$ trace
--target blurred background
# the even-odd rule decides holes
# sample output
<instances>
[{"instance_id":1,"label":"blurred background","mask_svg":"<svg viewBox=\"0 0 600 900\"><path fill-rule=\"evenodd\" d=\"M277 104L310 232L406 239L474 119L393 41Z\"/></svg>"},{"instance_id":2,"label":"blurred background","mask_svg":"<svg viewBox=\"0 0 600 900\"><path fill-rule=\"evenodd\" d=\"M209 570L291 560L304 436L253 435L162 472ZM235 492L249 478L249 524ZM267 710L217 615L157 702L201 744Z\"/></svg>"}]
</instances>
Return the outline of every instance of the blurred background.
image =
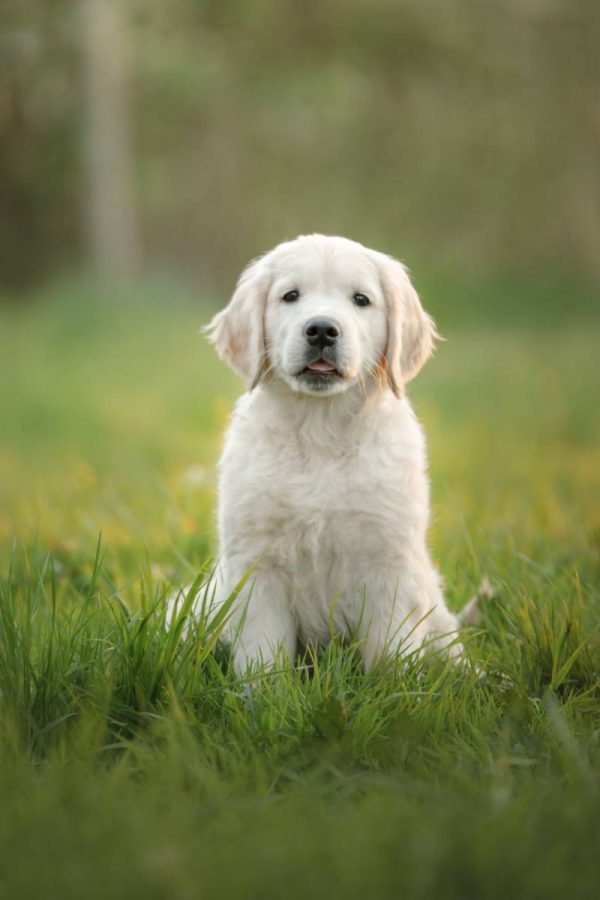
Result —
<instances>
[{"instance_id":1,"label":"blurred background","mask_svg":"<svg viewBox=\"0 0 600 900\"><path fill-rule=\"evenodd\" d=\"M484 555L496 540L519 545L519 552L554 558L567 533L581 550L577 533L598 519L595 510L600 289L600 7L596 0L443 0L53 0L2 0L0 19L0 536L6 549L15 534L65 554L90 553L100 530L108 544L137 562L142 546L177 579L188 561L192 570L212 549L215 465L228 412L241 387L197 333L217 307L224 305L245 262L286 238L313 231L345 235L397 256L409 265L424 302L448 340L410 391L430 436L436 512L435 547L461 598L471 589L460 574L478 528Z\"/></svg>"},{"instance_id":2,"label":"blurred background","mask_svg":"<svg viewBox=\"0 0 600 900\"><path fill-rule=\"evenodd\" d=\"M51 0L3 0L0 39L0 276L6 296L78 267L94 267L106 277L161 270L203 287L229 288L243 262L285 238L312 231L344 234L407 259L414 268L435 268L463 277L536 276L600 283L600 11L596 0L448 0L426 3L415 0Z\"/></svg>"}]
</instances>

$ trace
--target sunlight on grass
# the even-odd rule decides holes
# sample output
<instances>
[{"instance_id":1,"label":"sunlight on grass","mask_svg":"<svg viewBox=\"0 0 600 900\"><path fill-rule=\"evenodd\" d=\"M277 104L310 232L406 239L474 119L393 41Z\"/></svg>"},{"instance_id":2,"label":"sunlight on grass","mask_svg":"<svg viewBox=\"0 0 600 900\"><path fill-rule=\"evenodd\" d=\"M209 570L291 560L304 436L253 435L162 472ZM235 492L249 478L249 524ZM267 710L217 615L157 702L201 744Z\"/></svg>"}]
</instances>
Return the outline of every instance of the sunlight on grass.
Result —
<instances>
[{"instance_id":1,"label":"sunlight on grass","mask_svg":"<svg viewBox=\"0 0 600 900\"><path fill-rule=\"evenodd\" d=\"M5 848L0 883L6 896L167 897L220 896L277 896L284 871L288 896L424 896L465 897L486 883L485 896L504 897L518 879L524 896L593 896L597 875L589 844L600 809L597 778L600 695L600 520L598 323L548 327L542 334L526 325L464 330L459 322L441 323L448 339L410 392L429 437L434 514L432 545L456 610L478 591L483 594L481 623L466 634L469 656L479 667L454 667L441 658L399 660L364 676L355 649L333 644L320 656L256 676L254 689L236 678L218 638L221 622L204 619L183 640L183 619L170 631L165 628L165 599L172 587L187 584L208 566L214 547L215 466L228 413L241 388L198 333L210 310L183 297L126 295L105 299L75 287L35 306L1 311L2 433L0 440L0 745L0 833Z\"/></svg>"}]
</instances>

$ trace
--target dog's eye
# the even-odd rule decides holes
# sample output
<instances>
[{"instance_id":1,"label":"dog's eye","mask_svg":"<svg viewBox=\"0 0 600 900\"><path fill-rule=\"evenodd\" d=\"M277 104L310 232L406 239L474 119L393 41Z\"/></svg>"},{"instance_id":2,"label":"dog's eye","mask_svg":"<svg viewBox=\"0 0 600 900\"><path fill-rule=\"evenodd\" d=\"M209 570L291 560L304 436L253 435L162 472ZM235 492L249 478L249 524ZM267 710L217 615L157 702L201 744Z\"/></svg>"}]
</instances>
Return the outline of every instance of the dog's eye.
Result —
<instances>
[{"instance_id":1,"label":"dog's eye","mask_svg":"<svg viewBox=\"0 0 600 900\"><path fill-rule=\"evenodd\" d=\"M363 307L370 305L370 300L365 294L361 293L355 293L352 298L354 303L358 306Z\"/></svg>"},{"instance_id":2,"label":"dog's eye","mask_svg":"<svg viewBox=\"0 0 600 900\"><path fill-rule=\"evenodd\" d=\"M287 303L291 303L296 301L299 297L299 292L296 290L292 290L287 292L283 295L282 300Z\"/></svg>"}]
</instances>

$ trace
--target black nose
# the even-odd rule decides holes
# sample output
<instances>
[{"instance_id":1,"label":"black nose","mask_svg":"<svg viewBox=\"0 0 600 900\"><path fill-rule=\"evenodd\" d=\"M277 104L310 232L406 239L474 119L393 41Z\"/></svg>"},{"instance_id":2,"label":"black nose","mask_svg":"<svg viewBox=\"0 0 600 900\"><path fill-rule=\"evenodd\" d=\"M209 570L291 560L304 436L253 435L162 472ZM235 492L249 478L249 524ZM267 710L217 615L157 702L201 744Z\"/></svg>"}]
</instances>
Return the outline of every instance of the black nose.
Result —
<instances>
[{"instance_id":1,"label":"black nose","mask_svg":"<svg viewBox=\"0 0 600 900\"><path fill-rule=\"evenodd\" d=\"M313 318L307 322L304 331L306 337L308 342L311 346L323 348L335 344L340 334L340 329L333 320L322 318Z\"/></svg>"}]
</instances>

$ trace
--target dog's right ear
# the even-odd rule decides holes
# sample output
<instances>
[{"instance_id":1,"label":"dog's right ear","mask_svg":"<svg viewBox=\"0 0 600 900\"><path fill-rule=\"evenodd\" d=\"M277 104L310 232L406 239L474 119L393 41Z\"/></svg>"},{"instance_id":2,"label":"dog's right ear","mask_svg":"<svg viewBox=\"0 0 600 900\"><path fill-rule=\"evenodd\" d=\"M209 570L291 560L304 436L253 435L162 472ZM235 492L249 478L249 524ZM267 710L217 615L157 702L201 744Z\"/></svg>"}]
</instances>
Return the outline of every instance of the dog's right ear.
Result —
<instances>
[{"instance_id":1,"label":"dog's right ear","mask_svg":"<svg viewBox=\"0 0 600 900\"><path fill-rule=\"evenodd\" d=\"M216 315L204 330L215 347L219 357L244 379L250 391L262 380L267 367L264 322L266 300L270 283L270 276L262 258L254 261L242 272L233 295L227 307Z\"/></svg>"}]
</instances>

